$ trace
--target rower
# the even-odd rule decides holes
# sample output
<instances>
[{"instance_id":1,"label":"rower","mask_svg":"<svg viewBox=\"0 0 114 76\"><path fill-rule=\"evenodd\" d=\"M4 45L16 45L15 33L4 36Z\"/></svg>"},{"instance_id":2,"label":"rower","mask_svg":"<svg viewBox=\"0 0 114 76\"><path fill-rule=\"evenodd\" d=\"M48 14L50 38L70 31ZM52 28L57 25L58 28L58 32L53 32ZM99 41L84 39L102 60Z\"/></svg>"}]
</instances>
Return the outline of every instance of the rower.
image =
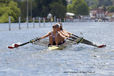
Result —
<instances>
[{"instance_id":1,"label":"rower","mask_svg":"<svg viewBox=\"0 0 114 76\"><path fill-rule=\"evenodd\" d=\"M68 38L71 37L72 33L68 32L67 31L63 29L62 24L63 23L57 23L57 24L59 27L58 32L59 30L59 34L60 33L64 36Z\"/></svg>"},{"instance_id":2,"label":"rower","mask_svg":"<svg viewBox=\"0 0 114 76\"><path fill-rule=\"evenodd\" d=\"M105 45L97 45L90 41L83 38L84 37L79 37L71 33L64 30L63 31L62 23L57 23L57 26L58 24L60 28L59 31L60 33L68 38L72 38L77 44L80 43L86 44L89 45L100 48L105 47L107 46Z\"/></svg>"},{"instance_id":3,"label":"rower","mask_svg":"<svg viewBox=\"0 0 114 76\"><path fill-rule=\"evenodd\" d=\"M67 38L65 36L58 32L59 26L56 24L52 26L53 30L47 34L39 38L41 39L45 39L43 38L49 37L49 46L52 45L57 45L57 46L62 44L66 41L63 41Z\"/></svg>"},{"instance_id":4,"label":"rower","mask_svg":"<svg viewBox=\"0 0 114 76\"><path fill-rule=\"evenodd\" d=\"M83 38L81 37L74 37L73 38L72 33L68 32L67 31L63 29L62 24L60 21L59 23L56 24L59 26L58 32L59 30L59 33L66 37L67 39L70 38L71 38L71 41L74 41L74 39L77 44L83 41Z\"/></svg>"}]
</instances>

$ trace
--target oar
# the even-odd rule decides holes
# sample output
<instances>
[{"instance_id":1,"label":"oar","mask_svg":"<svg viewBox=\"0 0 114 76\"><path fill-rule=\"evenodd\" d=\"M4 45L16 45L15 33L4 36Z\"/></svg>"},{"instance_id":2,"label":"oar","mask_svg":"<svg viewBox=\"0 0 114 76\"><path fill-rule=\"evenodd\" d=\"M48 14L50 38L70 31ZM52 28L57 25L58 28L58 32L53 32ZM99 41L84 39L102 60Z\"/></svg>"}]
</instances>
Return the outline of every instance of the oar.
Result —
<instances>
[{"instance_id":1,"label":"oar","mask_svg":"<svg viewBox=\"0 0 114 76\"><path fill-rule=\"evenodd\" d=\"M76 38L80 38L80 37L74 34L70 34Z\"/></svg>"},{"instance_id":2,"label":"oar","mask_svg":"<svg viewBox=\"0 0 114 76\"><path fill-rule=\"evenodd\" d=\"M105 44L99 45L94 44L90 41L78 36L74 34L70 34L72 35L71 38L75 40L74 41L78 39L79 38L81 39L76 43L81 43L93 46L99 48L107 47L106 46Z\"/></svg>"},{"instance_id":3,"label":"oar","mask_svg":"<svg viewBox=\"0 0 114 76\"><path fill-rule=\"evenodd\" d=\"M73 37L67 38L67 39L71 41L76 42L76 44L78 44L82 42L83 41L83 37L78 38Z\"/></svg>"},{"instance_id":4,"label":"oar","mask_svg":"<svg viewBox=\"0 0 114 76\"><path fill-rule=\"evenodd\" d=\"M38 40L40 40L40 38L35 38L37 39L33 39L27 42L20 44L15 44L12 46L8 46L9 49L12 49L17 48L21 46L23 46L27 44L32 43Z\"/></svg>"}]
</instances>

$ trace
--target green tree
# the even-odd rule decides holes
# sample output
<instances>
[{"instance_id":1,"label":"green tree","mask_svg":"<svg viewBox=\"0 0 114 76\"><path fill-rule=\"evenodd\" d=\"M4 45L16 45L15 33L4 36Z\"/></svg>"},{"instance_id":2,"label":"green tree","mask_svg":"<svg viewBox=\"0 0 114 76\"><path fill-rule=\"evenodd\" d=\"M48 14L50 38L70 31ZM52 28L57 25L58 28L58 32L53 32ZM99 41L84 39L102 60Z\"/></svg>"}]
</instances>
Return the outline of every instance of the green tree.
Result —
<instances>
[{"instance_id":1,"label":"green tree","mask_svg":"<svg viewBox=\"0 0 114 76\"><path fill-rule=\"evenodd\" d=\"M15 0L18 4L18 6L21 10L21 16L23 19L27 17L27 3L28 5L28 16L29 18L33 16L34 14L38 14L37 13L33 13L33 9L36 10L34 12L37 11L37 2L36 4L35 0L28 0L28 3L27 0L20 0L22 1L17 0L19 1Z\"/></svg>"},{"instance_id":2,"label":"green tree","mask_svg":"<svg viewBox=\"0 0 114 76\"><path fill-rule=\"evenodd\" d=\"M108 9L109 12L114 12L114 6L109 6Z\"/></svg>"},{"instance_id":3,"label":"green tree","mask_svg":"<svg viewBox=\"0 0 114 76\"><path fill-rule=\"evenodd\" d=\"M73 8L72 4L68 4L70 5L67 5L67 11L69 12L73 12Z\"/></svg>"},{"instance_id":4,"label":"green tree","mask_svg":"<svg viewBox=\"0 0 114 76\"><path fill-rule=\"evenodd\" d=\"M17 6L17 3L13 1L11 1L7 3L2 3L3 6L0 7L0 22L8 22L8 17L11 16L11 21L13 21L13 22L17 20L19 15L20 15L20 10Z\"/></svg>"},{"instance_id":5,"label":"green tree","mask_svg":"<svg viewBox=\"0 0 114 76\"><path fill-rule=\"evenodd\" d=\"M50 7L51 11L50 11L52 15L57 17L58 18L64 18L65 16L66 11L66 7L63 5L59 3L53 2L55 3L50 4Z\"/></svg>"},{"instance_id":6,"label":"green tree","mask_svg":"<svg viewBox=\"0 0 114 76\"><path fill-rule=\"evenodd\" d=\"M67 8L69 12L75 13L75 15L88 15L89 13L89 9L87 3L83 0L73 0L72 3L73 4L68 5Z\"/></svg>"},{"instance_id":7,"label":"green tree","mask_svg":"<svg viewBox=\"0 0 114 76\"><path fill-rule=\"evenodd\" d=\"M4 22L8 22L8 11L9 11L11 10L7 7L0 7L0 23Z\"/></svg>"},{"instance_id":8,"label":"green tree","mask_svg":"<svg viewBox=\"0 0 114 76\"><path fill-rule=\"evenodd\" d=\"M87 3L90 9L94 9L100 7L105 6L105 7L113 5L113 2L114 0L85 0Z\"/></svg>"},{"instance_id":9,"label":"green tree","mask_svg":"<svg viewBox=\"0 0 114 76\"><path fill-rule=\"evenodd\" d=\"M35 0L35 2L36 4L35 4L36 6L33 8L33 16L37 17L35 16L46 17L51 12L53 14L53 17L55 15L55 16L60 17L58 14L60 14L61 12L62 16L61 17L63 17L64 16L63 13L65 14L66 13L66 5L67 5L66 0ZM57 10L59 10L59 9L61 10L61 9L63 9L63 11L59 11L59 13L56 13L57 12ZM55 8L57 9L56 11L54 11L55 10ZM54 6L54 5L57 5L57 6ZM60 4L58 5L58 4ZM58 9L58 8L60 8ZM59 6L60 5L60 6ZM64 11L64 12L63 12Z\"/></svg>"},{"instance_id":10,"label":"green tree","mask_svg":"<svg viewBox=\"0 0 114 76\"><path fill-rule=\"evenodd\" d=\"M87 4L89 7L89 9L94 9L98 7L98 0L85 0Z\"/></svg>"},{"instance_id":11,"label":"green tree","mask_svg":"<svg viewBox=\"0 0 114 76\"><path fill-rule=\"evenodd\" d=\"M27 14L27 2L25 0L21 2L18 2L20 10L21 10L21 14L20 14L22 18L26 18Z\"/></svg>"},{"instance_id":12,"label":"green tree","mask_svg":"<svg viewBox=\"0 0 114 76\"><path fill-rule=\"evenodd\" d=\"M9 7L11 12L9 12L9 16L11 16L15 19L13 20L17 20L20 15L20 9L16 6L18 6L16 2L12 1L10 1L9 5L8 3L8 7Z\"/></svg>"},{"instance_id":13,"label":"green tree","mask_svg":"<svg viewBox=\"0 0 114 76\"><path fill-rule=\"evenodd\" d=\"M103 6L108 6L112 5L112 1L110 0L98 0L98 7Z\"/></svg>"}]
</instances>

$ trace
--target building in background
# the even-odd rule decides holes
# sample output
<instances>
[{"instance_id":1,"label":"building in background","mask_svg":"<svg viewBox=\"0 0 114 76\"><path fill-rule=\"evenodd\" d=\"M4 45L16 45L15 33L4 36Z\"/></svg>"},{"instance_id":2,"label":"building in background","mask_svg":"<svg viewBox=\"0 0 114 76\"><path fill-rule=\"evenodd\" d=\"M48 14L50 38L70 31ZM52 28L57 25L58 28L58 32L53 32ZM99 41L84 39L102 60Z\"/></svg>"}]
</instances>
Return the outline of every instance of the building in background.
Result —
<instances>
[{"instance_id":1,"label":"building in background","mask_svg":"<svg viewBox=\"0 0 114 76\"><path fill-rule=\"evenodd\" d=\"M107 17L111 22L114 21L114 12L108 12Z\"/></svg>"},{"instance_id":2,"label":"building in background","mask_svg":"<svg viewBox=\"0 0 114 76\"><path fill-rule=\"evenodd\" d=\"M94 9L90 11L90 17L93 18L102 18L100 19L105 18L105 15L106 11L104 11L104 9L100 7L101 8Z\"/></svg>"},{"instance_id":3,"label":"building in background","mask_svg":"<svg viewBox=\"0 0 114 76\"><path fill-rule=\"evenodd\" d=\"M67 12L66 15L66 21L72 21L73 22L75 14L73 13Z\"/></svg>"},{"instance_id":4,"label":"building in background","mask_svg":"<svg viewBox=\"0 0 114 76\"><path fill-rule=\"evenodd\" d=\"M94 20L102 22L100 21L112 21L110 22L114 21L114 12L110 12L106 11L102 8L101 7L96 9L90 10L90 18Z\"/></svg>"},{"instance_id":5,"label":"building in background","mask_svg":"<svg viewBox=\"0 0 114 76\"><path fill-rule=\"evenodd\" d=\"M90 11L90 18L96 20L97 21L101 21L99 22L104 21L108 19L106 19L108 12L103 9L105 8L100 7L99 8L91 10Z\"/></svg>"}]
</instances>

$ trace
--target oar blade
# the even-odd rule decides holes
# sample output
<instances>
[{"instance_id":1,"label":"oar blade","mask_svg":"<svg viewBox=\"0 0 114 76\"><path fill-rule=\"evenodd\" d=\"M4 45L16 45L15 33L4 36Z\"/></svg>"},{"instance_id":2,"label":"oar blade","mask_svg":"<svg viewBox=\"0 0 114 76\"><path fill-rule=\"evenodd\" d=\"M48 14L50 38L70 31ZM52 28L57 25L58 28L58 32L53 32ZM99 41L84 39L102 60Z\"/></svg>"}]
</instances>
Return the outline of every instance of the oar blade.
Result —
<instances>
[{"instance_id":1,"label":"oar blade","mask_svg":"<svg viewBox=\"0 0 114 76\"><path fill-rule=\"evenodd\" d=\"M98 46L98 48L103 48L107 46L105 45L102 45Z\"/></svg>"},{"instance_id":2,"label":"oar blade","mask_svg":"<svg viewBox=\"0 0 114 76\"><path fill-rule=\"evenodd\" d=\"M13 49L15 47L9 46L8 47L9 49Z\"/></svg>"},{"instance_id":3,"label":"oar blade","mask_svg":"<svg viewBox=\"0 0 114 76\"><path fill-rule=\"evenodd\" d=\"M19 44L14 44L15 49L16 48L19 47Z\"/></svg>"},{"instance_id":4,"label":"oar blade","mask_svg":"<svg viewBox=\"0 0 114 76\"><path fill-rule=\"evenodd\" d=\"M21 45L17 44L12 44L12 46L8 46L9 49L12 49L17 48Z\"/></svg>"}]
</instances>

